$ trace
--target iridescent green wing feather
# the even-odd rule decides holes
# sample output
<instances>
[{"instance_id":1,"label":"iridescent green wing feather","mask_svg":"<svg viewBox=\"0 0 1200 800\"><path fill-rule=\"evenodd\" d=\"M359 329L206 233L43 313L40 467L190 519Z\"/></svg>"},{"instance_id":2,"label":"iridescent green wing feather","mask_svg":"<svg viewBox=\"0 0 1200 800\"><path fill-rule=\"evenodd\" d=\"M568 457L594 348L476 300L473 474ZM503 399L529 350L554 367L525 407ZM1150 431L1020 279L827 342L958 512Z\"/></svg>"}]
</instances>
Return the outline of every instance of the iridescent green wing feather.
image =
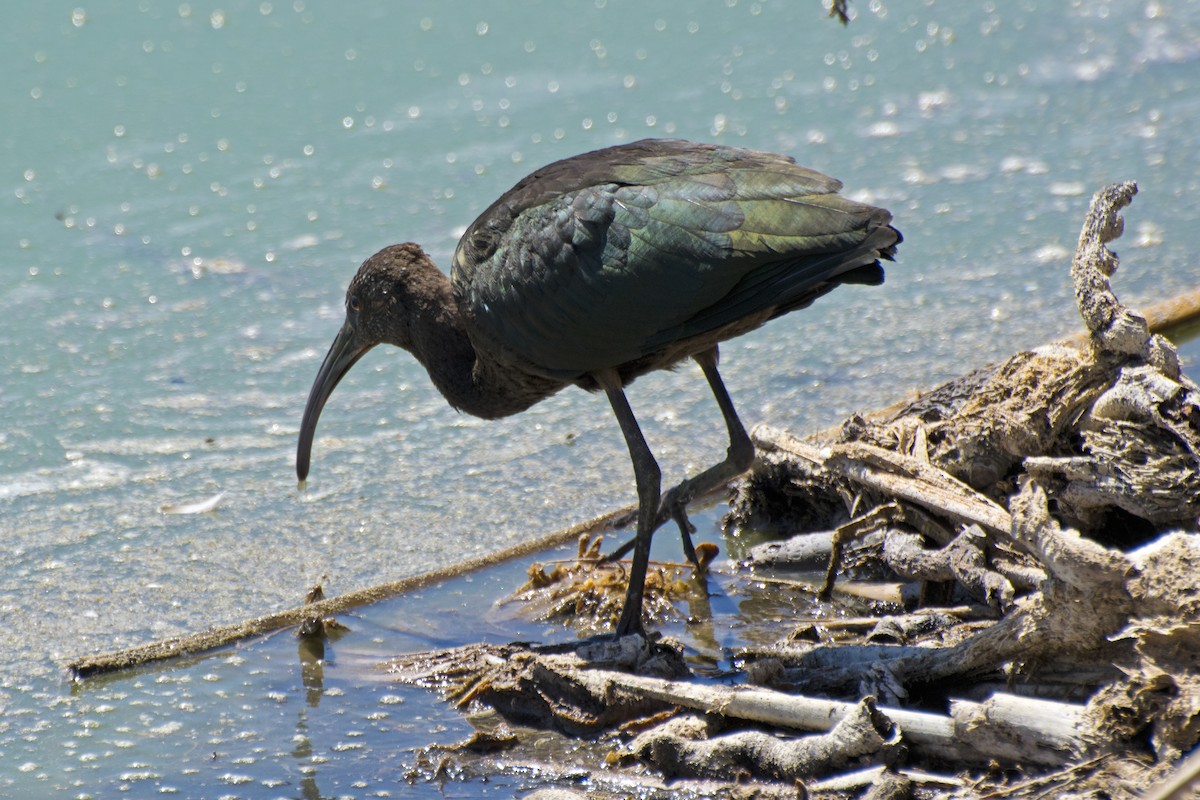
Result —
<instances>
[{"instance_id":1,"label":"iridescent green wing feather","mask_svg":"<svg viewBox=\"0 0 1200 800\"><path fill-rule=\"evenodd\" d=\"M520 182L467 230L454 258L453 279L474 340L518 366L565 379L639 359L677 341L704 334L768 310L776 314L804 304L848 277L864 282L876 279L871 266L896 240L886 212L841 198L837 181L792 163L787 157L732 148L653 140L558 162Z\"/></svg>"}]
</instances>

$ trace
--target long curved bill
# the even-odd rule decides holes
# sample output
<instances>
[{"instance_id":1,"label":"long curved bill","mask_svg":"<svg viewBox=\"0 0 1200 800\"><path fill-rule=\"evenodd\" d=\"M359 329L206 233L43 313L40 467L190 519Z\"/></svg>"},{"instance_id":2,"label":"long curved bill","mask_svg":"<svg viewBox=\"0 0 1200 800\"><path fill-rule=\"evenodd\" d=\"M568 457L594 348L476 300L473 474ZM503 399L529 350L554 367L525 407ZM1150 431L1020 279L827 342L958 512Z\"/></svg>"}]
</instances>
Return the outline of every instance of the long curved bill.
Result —
<instances>
[{"instance_id":1,"label":"long curved bill","mask_svg":"<svg viewBox=\"0 0 1200 800\"><path fill-rule=\"evenodd\" d=\"M340 381L350 369L372 346L360 343L353 327L347 321L339 331L320 368L310 391L300 427L296 463L297 475L302 487L309 471L312 444L319 416L327 400Z\"/></svg>"}]
</instances>

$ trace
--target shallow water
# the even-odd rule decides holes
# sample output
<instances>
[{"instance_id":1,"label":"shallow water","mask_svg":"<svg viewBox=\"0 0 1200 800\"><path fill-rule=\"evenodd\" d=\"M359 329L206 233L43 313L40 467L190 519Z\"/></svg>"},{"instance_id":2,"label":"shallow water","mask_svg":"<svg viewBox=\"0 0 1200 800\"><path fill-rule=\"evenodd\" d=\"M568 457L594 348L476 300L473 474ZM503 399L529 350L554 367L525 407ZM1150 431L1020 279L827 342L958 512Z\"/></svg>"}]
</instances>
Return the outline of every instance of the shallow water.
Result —
<instances>
[{"instance_id":1,"label":"shallow water","mask_svg":"<svg viewBox=\"0 0 1200 800\"><path fill-rule=\"evenodd\" d=\"M556 641L573 635L561 622L528 622L514 606L493 607L493 600L507 595L524 580L525 562L512 562L340 616L348 630L338 633L316 654L289 630L197 657L184 658L119 675L91 678L68 690L48 687L22 689L43 707L10 707L0 730L0 747L10 768L0 775L0 793L13 797L178 795L188 797L511 797L545 783L535 764L519 770L490 771L486 780L453 768L438 778L434 768L448 754L436 746L452 746L468 738L474 729L465 716L428 690L400 685L391 680L383 664L396 653L456 645L461 642ZM700 621L692 625L679 616L662 628L685 643L685 657L700 674L728 668L732 649L796 610L818 607L810 596L782 590L750 593L728 573L713 575L681 611ZM693 517L707 540L716 532L722 505L699 510ZM545 557L570 558L575 546L572 542Z\"/></svg>"},{"instance_id":2,"label":"shallow water","mask_svg":"<svg viewBox=\"0 0 1200 800\"><path fill-rule=\"evenodd\" d=\"M343 4L81 3L77 0L11 10L0 28L6 194L0 241L7 277L0 295L0 605L10 644L0 656L0 765L36 763L25 779L76 761L85 750L61 745L32 758L21 743L32 728L48 741L72 741L86 718L137 729L146 700L134 684L170 686L191 671L152 673L72 695L60 666L79 654L124 646L294 605L318 580L333 594L420 572L561 527L633 500L628 458L604 400L570 389L516 418L488 424L450 411L412 360L394 352L372 352L337 390L321 420L308 492L296 492L292 460L305 394L340 320L343 288L362 258L391 241L419 240L442 265L472 218L525 173L555 158L645 136L678 136L780 150L843 180L851 194L889 207L907 238L883 288L850 287L723 348L723 372L744 418L808 432L1078 327L1066 266L1091 192L1108 182L1136 178L1142 190L1128 213L1117 292L1134 305L1170 296L1200 283L1194 255L1200 7L1189 3L854 3L858 17L846 30L823 18L816 3L730 1L686 7L623 2ZM720 419L695 367L639 380L629 394L669 482L723 452ZM247 722L220 723L226 703L192 701L195 753ZM222 494L214 513L165 516L160 508ZM214 669L233 687L249 666L223 658L195 669ZM441 637L457 633L454 622L433 611L421 623ZM160 774L173 744L134 759ZM252 721L263 700L257 688L236 706ZM297 674L282 692L301 697ZM271 794L230 785L230 795Z\"/></svg>"}]
</instances>

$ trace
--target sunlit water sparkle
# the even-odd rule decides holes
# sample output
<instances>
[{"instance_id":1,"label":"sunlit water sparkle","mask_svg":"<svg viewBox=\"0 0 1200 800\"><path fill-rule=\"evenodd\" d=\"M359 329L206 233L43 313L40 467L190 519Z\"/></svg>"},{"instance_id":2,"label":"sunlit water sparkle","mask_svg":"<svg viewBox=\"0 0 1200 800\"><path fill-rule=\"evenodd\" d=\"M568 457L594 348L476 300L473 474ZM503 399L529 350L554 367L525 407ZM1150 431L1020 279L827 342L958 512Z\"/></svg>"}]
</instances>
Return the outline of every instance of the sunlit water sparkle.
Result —
<instances>
[{"instance_id":1,"label":"sunlit water sparkle","mask_svg":"<svg viewBox=\"0 0 1200 800\"><path fill-rule=\"evenodd\" d=\"M1078 328L1066 266L1091 192L1113 180L1139 180L1115 286L1134 305L1169 297L1200 283L1195 254L1200 7L1185 2L852 4L858 17L846 30L823 18L819 4L736 0L694 9L631 2L410 4L271 2L222 8L201 3L29 3L0 26L5 199L0 238L7 278L0 288L0 609L9 643L0 660L0 793L113 795L148 786L159 792L220 788L230 796L295 795L307 779L327 793L365 794L396 778L397 763L372 761L396 718L377 718L387 685L323 696L330 723L309 712L290 639L200 663L70 689L60 670L69 659L293 606L319 580L334 594L428 570L547 532L633 500L632 478L620 435L603 399L570 389L514 419L485 423L450 411L412 360L397 352L373 352L338 389L321 420L308 493L297 493L292 462L304 396L340 320L343 288L361 259L391 241L418 240L444 266L464 225L525 173L559 157L645 136L679 136L783 151L844 181L851 196L890 207L907 238L883 288L851 287L723 348L723 372L747 424L765 420L804 433ZM642 378L629 395L670 481L713 460L724 448L719 417L697 369ZM454 615L433 605L416 619L437 640L460 634ZM301 721L347 746L296 757ZM422 646L377 622L372 654ZM164 516L160 508L223 494L218 511ZM339 686L337 662L325 666L326 686Z\"/></svg>"}]
</instances>

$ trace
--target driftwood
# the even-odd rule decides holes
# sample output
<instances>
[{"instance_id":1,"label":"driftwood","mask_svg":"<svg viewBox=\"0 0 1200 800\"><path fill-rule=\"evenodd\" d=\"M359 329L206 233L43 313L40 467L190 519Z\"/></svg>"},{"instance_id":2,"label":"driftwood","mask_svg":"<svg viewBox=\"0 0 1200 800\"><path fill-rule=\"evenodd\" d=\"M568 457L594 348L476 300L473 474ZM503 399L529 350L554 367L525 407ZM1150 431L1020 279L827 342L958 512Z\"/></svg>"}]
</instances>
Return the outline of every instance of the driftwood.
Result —
<instances>
[{"instance_id":1,"label":"driftwood","mask_svg":"<svg viewBox=\"0 0 1200 800\"><path fill-rule=\"evenodd\" d=\"M821 648L786 647L753 655L776 663L771 685L809 693L895 692L899 698L953 685L962 690L989 674L1010 684L1020 673L1089 675L1090 694L1079 753L1116 752L1147 734L1160 763L1168 764L1200 742L1200 522L1200 390L1181 374L1173 346L1117 300L1108 283L1118 261L1106 245L1123 229L1119 213L1137 190L1125 183L1096 194L1072 267L1080 313L1091 335L1081 342L1051 346L971 374L885 416L851 419L836 436L812 441L760 426L751 433L772 475L784 475L804 492L855 499L849 515L832 533L828 590L848 545L876 533L878 555L897 575L910 580L952 583L1004 614L998 622L948 647L898 648L889 658L866 644L867 656L818 671ZM762 514L773 493L741 487L732 516L744 522ZM1062 693L1079 692L1079 686L1062 685Z\"/></svg>"},{"instance_id":2,"label":"driftwood","mask_svg":"<svg viewBox=\"0 0 1200 800\"><path fill-rule=\"evenodd\" d=\"M863 700L838 721L828 733L794 738L777 736L758 730L746 730L729 733L715 733L707 720L697 715L677 717L636 738L629 749L641 760L654 765L667 777L683 776L719 779L738 774L781 780L803 779L856 765L860 759L884 758L900 746L900 735L887 717L878 713L871 701Z\"/></svg>"},{"instance_id":3,"label":"driftwood","mask_svg":"<svg viewBox=\"0 0 1200 800\"><path fill-rule=\"evenodd\" d=\"M1120 213L1137 190L1123 183L1096 194L1071 268L1087 339L1048 346L981 369L884 414L853 418L833 433L804 439L761 425L752 432L760 457L752 473L732 490L730 524L790 525L798 543L762 545L750 557L751 569L782 569L792 552L804 569L828 550L827 597L847 566L889 570L894 579L947 589L959 606L929 607L874 620L808 620L781 634L779 645L743 651L744 686L711 685L691 680L665 644L617 643L572 654L513 645L401 657L391 665L397 679L437 686L465 708L492 708L514 721L613 745L610 764L644 763L664 777L763 787L766 796L790 782L802 782L809 796L941 796L1041 797L1067 793L1134 797L1200 741L1200 394L1182 374L1173 346L1117 300L1108 281L1118 262L1106 245L1122 231Z\"/></svg>"},{"instance_id":4,"label":"driftwood","mask_svg":"<svg viewBox=\"0 0 1200 800\"><path fill-rule=\"evenodd\" d=\"M745 770L748 774L778 780L813 777L870 761L896 761L902 751L925 760L983 766L998 759L1015 763L1061 765L1082 745L1084 706L996 694L985 703L957 702L948 715L877 706L872 697L850 702L786 693L764 687L708 685L636 674L600 667L586 658L521 645L477 646L399 657L389 665L397 680L440 688L458 706L479 702L522 724L554 729L573 735L596 736L642 718L685 709L705 716L676 716L635 738L626 751L655 765L666 774L708 779ZM754 722L773 730L821 732L818 736L785 738L738 726Z\"/></svg>"}]
</instances>

